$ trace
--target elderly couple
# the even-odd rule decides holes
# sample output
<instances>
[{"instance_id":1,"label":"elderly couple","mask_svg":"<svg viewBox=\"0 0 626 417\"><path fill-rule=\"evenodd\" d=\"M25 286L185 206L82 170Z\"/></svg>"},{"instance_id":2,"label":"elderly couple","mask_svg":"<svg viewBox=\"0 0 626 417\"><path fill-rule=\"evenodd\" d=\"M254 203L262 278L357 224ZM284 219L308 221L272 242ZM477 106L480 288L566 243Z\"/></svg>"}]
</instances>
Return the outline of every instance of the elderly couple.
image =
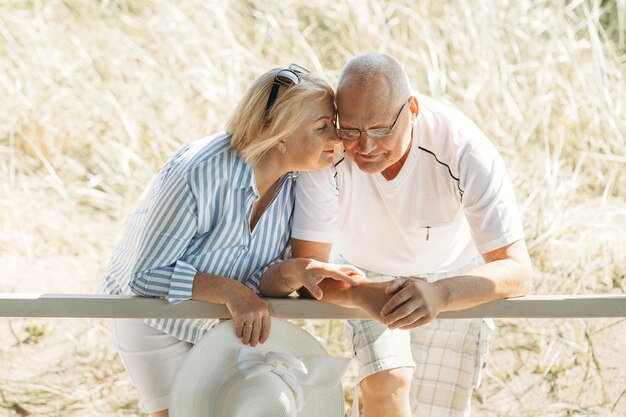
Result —
<instances>
[{"instance_id":1,"label":"elderly couple","mask_svg":"<svg viewBox=\"0 0 626 417\"><path fill-rule=\"evenodd\" d=\"M167 162L130 219L107 268L103 283L104 293L160 297L174 303L190 299L225 304L233 316L236 334L244 344L254 346L267 340L271 322L266 302L258 296L281 297L299 291L326 302L364 309L374 320L350 321L346 327L358 364L364 416L469 416L472 390L477 386L486 357L488 327L483 320L434 320L440 312L465 308L502 298L526 294L530 288L531 266L513 190L500 156L479 128L455 108L414 92L401 65L384 54L367 54L351 59L340 74L336 94L325 82L298 66L268 71L253 83L230 117L224 132L187 144ZM215 325L214 320L114 320L109 323L113 340L138 391L143 409L153 416L167 416L170 387L177 368L192 346Z\"/></svg>"}]
</instances>

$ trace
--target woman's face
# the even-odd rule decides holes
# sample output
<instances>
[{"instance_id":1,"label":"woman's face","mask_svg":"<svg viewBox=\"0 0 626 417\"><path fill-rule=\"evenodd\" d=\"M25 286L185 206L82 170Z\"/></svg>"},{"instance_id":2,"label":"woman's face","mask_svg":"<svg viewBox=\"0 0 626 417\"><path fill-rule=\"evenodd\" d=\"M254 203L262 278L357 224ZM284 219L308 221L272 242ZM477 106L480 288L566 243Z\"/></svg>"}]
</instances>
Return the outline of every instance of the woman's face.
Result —
<instances>
[{"instance_id":1,"label":"woman's face","mask_svg":"<svg viewBox=\"0 0 626 417\"><path fill-rule=\"evenodd\" d=\"M306 105L307 115L298 128L292 135L284 139L286 148L285 156L288 160L294 171L310 171L330 167L334 159L335 147L341 142L336 135L334 123L335 117L335 109L333 101L329 95L323 99Z\"/></svg>"}]
</instances>

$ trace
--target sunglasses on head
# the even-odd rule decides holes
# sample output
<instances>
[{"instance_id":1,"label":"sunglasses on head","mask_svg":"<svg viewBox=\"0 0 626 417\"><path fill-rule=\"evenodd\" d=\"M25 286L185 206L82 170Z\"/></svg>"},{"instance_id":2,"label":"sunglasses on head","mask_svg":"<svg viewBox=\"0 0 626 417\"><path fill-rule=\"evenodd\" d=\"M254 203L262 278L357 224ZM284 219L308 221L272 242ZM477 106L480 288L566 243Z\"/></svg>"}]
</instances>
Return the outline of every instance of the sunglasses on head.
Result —
<instances>
[{"instance_id":1,"label":"sunglasses on head","mask_svg":"<svg viewBox=\"0 0 626 417\"><path fill-rule=\"evenodd\" d=\"M299 84L300 80L299 74L309 73L310 71L303 67L296 64L292 64L286 69L281 69L276 73L271 91L268 100L265 111L267 113L276 100L280 86L282 85L286 87Z\"/></svg>"}]
</instances>

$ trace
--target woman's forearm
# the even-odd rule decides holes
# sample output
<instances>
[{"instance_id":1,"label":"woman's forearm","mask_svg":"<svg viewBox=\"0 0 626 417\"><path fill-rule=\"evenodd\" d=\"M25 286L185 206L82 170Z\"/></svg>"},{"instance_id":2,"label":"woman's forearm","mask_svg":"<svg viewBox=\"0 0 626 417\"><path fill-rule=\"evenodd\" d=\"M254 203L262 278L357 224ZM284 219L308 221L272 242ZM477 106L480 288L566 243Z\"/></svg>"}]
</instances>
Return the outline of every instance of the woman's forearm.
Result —
<instances>
[{"instance_id":1,"label":"woman's forearm","mask_svg":"<svg viewBox=\"0 0 626 417\"><path fill-rule=\"evenodd\" d=\"M195 300L218 304L225 304L229 298L233 293L247 288L237 280L231 279L223 276L211 274L203 272L197 272L194 278L192 293L192 299Z\"/></svg>"},{"instance_id":2,"label":"woman's forearm","mask_svg":"<svg viewBox=\"0 0 626 417\"><path fill-rule=\"evenodd\" d=\"M266 270L260 281L259 290L263 296L274 297L284 297L292 293L301 287L297 284L295 278L294 268L303 268L303 266L298 266L299 259L287 259L271 266Z\"/></svg>"}]
</instances>

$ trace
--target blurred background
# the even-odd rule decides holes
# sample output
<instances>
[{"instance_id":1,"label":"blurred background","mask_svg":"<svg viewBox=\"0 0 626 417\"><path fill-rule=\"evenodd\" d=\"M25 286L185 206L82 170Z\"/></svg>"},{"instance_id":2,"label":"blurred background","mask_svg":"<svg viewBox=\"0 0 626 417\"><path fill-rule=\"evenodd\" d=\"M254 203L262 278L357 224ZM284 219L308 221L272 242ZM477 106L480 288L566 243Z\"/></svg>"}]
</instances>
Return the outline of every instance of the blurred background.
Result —
<instances>
[{"instance_id":1,"label":"blurred background","mask_svg":"<svg viewBox=\"0 0 626 417\"><path fill-rule=\"evenodd\" d=\"M156 172L176 149L188 142L223 129L227 117L250 82L267 69L296 62L334 83L343 64L354 54L376 51L391 54L404 65L417 91L455 104L481 127L503 155L515 186L535 270L534 294L624 294L626 282L626 0L413 1L407 0L290 0L278 1L222 0L0 0L0 292L95 293L105 264L127 218ZM626 319L594 319L536 320L498 320L499 330L491 336L491 358L481 387L474 397L474 416L626 416ZM104 320L0 319L0 416L142 416L134 388L109 342ZM301 321L333 353L348 355L341 321ZM353 369L343 379L348 404L352 397Z\"/></svg>"}]
</instances>

